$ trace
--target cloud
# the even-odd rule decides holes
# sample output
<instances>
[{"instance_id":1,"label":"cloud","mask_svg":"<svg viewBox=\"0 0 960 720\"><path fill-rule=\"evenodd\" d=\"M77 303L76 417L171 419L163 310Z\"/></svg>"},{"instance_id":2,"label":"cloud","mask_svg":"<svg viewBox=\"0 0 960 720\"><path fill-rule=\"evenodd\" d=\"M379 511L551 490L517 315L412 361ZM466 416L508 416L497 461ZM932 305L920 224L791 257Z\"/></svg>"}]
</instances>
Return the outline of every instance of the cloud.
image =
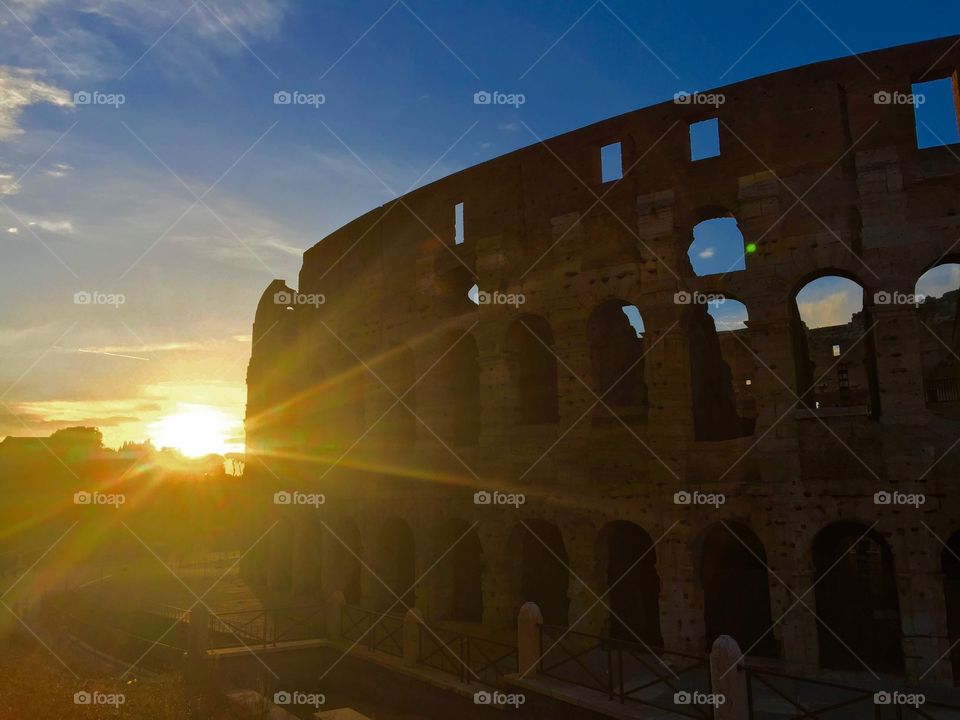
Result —
<instances>
[{"instance_id":1,"label":"cloud","mask_svg":"<svg viewBox=\"0 0 960 720\"><path fill-rule=\"evenodd\" d=\"M28 226L39 228L48 232L56 234L72 234L75 232L73 224L69 221L64 220L58 221L40 219L28 221Z\"/></svg>"},{"instance_id":2,"label":"cloud","mask_svg":"<svg viewBox=\"0 0 960 720\"><path fill-rule=\"evenodd\" d=\"M23 130L19 125L19 120L25 108L35 104L46 103L61 107L73 108L74 104L69 93L64 89L40 80L38 72L28 69L0 66L0 140L23 134ZM13 194L9 189L13 177L8 175L0 175L0 194Z\"/></svg>"},{"instance_id":3,"label":"cloud","mask_svg":"<svg viewBox=\"0 0 960 720\"><path fill-rule=\"evenodd\" d=\"M714 257L715 252L712 247L708 247L698 253L698 257L702 259L708 259Z\"/></svg>"},{"instance_id":4,"label":"cloud","mask_svg":"<svg viewBox=\"0 0 960 720\"><path fill-rule=\"evenodd\" d=\"M9 227L6 232L10 234L18 234L19 232L19 228L15 227Z\"/></svg>"},{"instance_id":5,"label":"cloud","mask_svg":"<svg viewBox=\"0 0 960 720\"><path fill-rule=\"evenodd\" d=\"M199 4L191 0L167 0L163 2L148 0L6 0L13 13L31 29L26 33L19 21L0 23L0 41L34 67L42 67L53 73L69 75L73 78L112 79L121 75L141 60L148 63L151 58L162 59L161 70L178 76L203 74L216 77L216 69L210 58L211 53L237 55L248 52L252 43L277 37L288 11L288 0L206 0Z\"/></svg>"},{"instance_id":6,"label":"cloud","mask_svg":"<svg viewBox=\"0 0 960 720\"><path fill-rule=\"evenodd\" d=\"M71 166L64 163L56 163L51 168L46 171L46 175L56 178L61 178L66 176L75 169Z\"/></svg>"},{"instance_id":7,"label":"cloud","mask_svg":"<svg viewBox=\"0 0 960 720\"><path fill-rule=\"evenodd\" d=\"M513 121L505 123L499 125L498 128L503 131L510 132L518 132L522 127L520 123Z\"/></svg>"},{"instance_id":8,"label":"cloud","mask_svg":"<svg viewBox=\"0 0 960 720\"><path fill-rule=\"evenodd\" d=\"M0 196L16 194L19 190L19 186L17 185L15 177L13 175L0 173Z\"/></svg>"},{"instance_id":9,"label":"cloud","mask_svg":"<svg viewBox=\"0 0 960 720\"><path fill-rule=\"evenodd\" d=\"M862 309L862 289L851 284L852 287L834 291L808 300L798 300L798 307L802 318L809 329L842 325L850 322L852 315Z\"/></svg>"},{"instance_id":10,"label":"cloud","mask_svg":"<svg viewBox=\"0 0 960 720\"><path fill-rule=\"evenodd\" d=\"M950 291L955 290L960 286L960 264L945 264L932 269L923 275L917 282L916 292L930 298L937 298Z\"/></svg>"}]
</instances>

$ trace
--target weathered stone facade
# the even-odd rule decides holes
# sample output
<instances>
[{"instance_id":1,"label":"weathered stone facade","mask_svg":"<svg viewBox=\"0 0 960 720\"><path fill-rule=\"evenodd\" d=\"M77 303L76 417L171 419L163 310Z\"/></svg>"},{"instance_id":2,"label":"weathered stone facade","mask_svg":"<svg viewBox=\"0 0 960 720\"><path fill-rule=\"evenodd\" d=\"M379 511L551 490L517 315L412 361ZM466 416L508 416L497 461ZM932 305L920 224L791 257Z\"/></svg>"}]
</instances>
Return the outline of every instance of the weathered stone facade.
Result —
<instances>
[{"instance_id":1,"label":"weathered stone facade","mask_svg":"<svg viewBox=\"0 0 960 720\"><path fill-rule=\"evenodd\" d=\"M949 648L960 636L956 566L944 544L960 550L960 495L956 492L960 429L948 402L929 402L922 368L940 367L949 386L953 337L939 351L914 305L876 303L877 292L911 294L924 271L960 256L960 163L957 146L917 150L912 106L875 103L875 92L910 92L912 81L950 76L956 90L960 45L950 38L800 68L718 89L727 100L720 108L670 102L597 123L495 159L420 188L351 222L305 252L298 298L279 280L269 286L257 310L248 380L247 438L250 476L283 489L326 494L323 507L278 506L266 574L273 589L318 599L342 590L348 602L384 609L417 580L410 597L429 620L463 622L480 634L507 635L524 600L536 600L547 621L700 653L719 631L734 635L749 652L775 656L792 672L867 668L947 683L952 676ZM851 278L864 287L864 310L845 335L857 398L840 409L799 397L833 367L822 356L835 340L804 331L796 312L795 295L808 281L827 274ZM754 250L741 271L697 277L687 255L696 223L731 215ZM718 336L704 305L676 303L677 292L721 293L747 305L748 329ZM687 126L709 117L719 118L720 157L691 162ZM621 142L624 174L615 182L600 181L600 147ZM475 282L481 291L523 295L524 305L473 304L466 294ZM475 491L526 494L521 507L475 504ZM875 492L924 493L923 506L875 505ZM675 493L696 491L726 496L721 506L675 504ZM631 336L619 310L629 303L640 309L643 339ZM464 203L464 243L455 244L455 207Z\"/></svg>"}]
</instances>

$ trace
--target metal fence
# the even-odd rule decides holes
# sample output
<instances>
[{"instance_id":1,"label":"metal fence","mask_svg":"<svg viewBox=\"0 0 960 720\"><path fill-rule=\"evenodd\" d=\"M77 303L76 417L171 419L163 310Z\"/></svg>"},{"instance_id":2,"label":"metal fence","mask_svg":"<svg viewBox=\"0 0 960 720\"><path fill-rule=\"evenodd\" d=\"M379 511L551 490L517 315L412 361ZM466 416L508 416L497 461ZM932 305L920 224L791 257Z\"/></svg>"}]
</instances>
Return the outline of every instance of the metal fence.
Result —
<instances>
[{"instance_id":1,"label":"metal fence","mask_svg":"<svg viewBox=\"0 0 960 720\"><path fill-rule=\"evenodd\" d=\"M417 660L418 664L455 675L464 683L474 681L496 684L506 675L518 673L517 647L511 645L457 631L432 628L420 622L418 626L418 647Z\"/></svg>"},{"instance_id":2,"label":"metal fence","mask_svg":"<svg viewBox=\"0 0 960 720\"><path fill-rule=\"evenodd\" d=\"M399 657L403 657L403 615L386 612L382 613L355 606L343 605L341 609L341 637L358 645L363 643L372 651L378 650Z\"/></svg>"},{"instance_id":3,"label":"metal fence","mask_svg":"<svg viewBox=\"0 0 960 720\"><path fill-rule=\"evenodd\" d=\"M580 632L557 626L540 625L540 675L604 693L611 700L654 708L676 717L707 719L714 717L712 707L697 704L696 699L710 696L711 688L708 658Z\"/></svg>"},{"instance_id":4,"label":"metal fence","mask_svg":"<svg viewBox=\"0 0 960 720\"><path fill-rule=\"evenodd\" d=\"M740 669L746 676L750 720L960 720L960 706L926 698L918 689L865 688L827 681L794 676L770 670L747 666Z\"/></svg>"}]
</instances>

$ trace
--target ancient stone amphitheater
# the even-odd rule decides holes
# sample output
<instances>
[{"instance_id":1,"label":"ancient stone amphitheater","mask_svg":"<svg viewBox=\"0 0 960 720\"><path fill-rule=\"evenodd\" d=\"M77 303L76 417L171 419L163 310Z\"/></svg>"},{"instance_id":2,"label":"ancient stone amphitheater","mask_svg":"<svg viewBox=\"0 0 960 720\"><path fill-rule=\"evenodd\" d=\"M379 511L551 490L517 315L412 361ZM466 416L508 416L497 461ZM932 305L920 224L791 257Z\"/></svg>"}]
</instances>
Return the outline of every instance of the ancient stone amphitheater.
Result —
<instances>
[{"instance_id":1,"label":"ancient stone amphitheater","mask_svg":"<svg viewBox=\"0 0 960 720\"><path fill-rule=\"evenodd\" d=\"M257 309L248 377L248 475L264 489L264 510L276 523L256 573L276 596L323 601L342 593L348 605L384 610L416 606L428 621L495 638L511 638L521 604L536 601L547 624L701 654L720 633L732 635L746 652L794 673L875 672L949 684L959 671L960 573L960 342L955 293L918 305L909 298L926 270L960 259L960 145L918 149L914 108L906 99L914 83L951 77L956 96L960 49L956 36L798 68L710 91L717 96L680 97L539 142L421 187L350 222L306 251L296 292L277 279L267 288ZM813 329L802 323L795 297L809 282L826 275L847 278L863 288L863 309L845 326ZM698 223L733 217L743 238L741 270L697 276L688 253ZM744 328L719 331L702 298L711 294L742 302L749 316ZM715 118L720 155L693 160L689 126ZM603 181L601 148L620 148L619 178ZM270 492L323 493L323 505L302 494L273 505ZM640 312L642 334L624 310Z\"/></svg>"}]
</instances>

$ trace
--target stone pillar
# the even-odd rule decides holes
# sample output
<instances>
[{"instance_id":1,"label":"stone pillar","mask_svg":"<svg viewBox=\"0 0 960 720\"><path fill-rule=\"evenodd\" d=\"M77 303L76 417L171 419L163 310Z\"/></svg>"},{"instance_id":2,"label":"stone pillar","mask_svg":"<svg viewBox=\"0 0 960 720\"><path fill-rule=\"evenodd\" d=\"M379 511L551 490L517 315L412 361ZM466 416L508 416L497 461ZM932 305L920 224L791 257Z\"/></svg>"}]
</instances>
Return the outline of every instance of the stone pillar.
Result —
<instances>
[{"instance_id":1,"label":"stone pillar","mask_svg":"<svg viewBox=\"0 0 960 720\"><path fill-rule=\"evenodd\" d=\"M876 355L877 378L881 403L881 417L884 423L915 423L924 421L926 414L922 372L922 362L919 349L922 335L929 332L919 325L916 306L909 304L897 304L891 303L869 306L871 321L875 324L873 332ZM876 293L876 300L903 298L907 293L895 292Z\"/></svg>"},{"instance_id":2,"label":"stone pillar","mask_svg":"<svg viewBox=\"0 0 960 720\"><path fill-rule=\"evenodd\" d=\"M569 574L568 588L569 604L567 621L572 628L578 632L594 635L602 635L609 618L609 596L604 597L606 579L598 571L598 563L596 555L595 532L592 526L574 527L566 526L565 531L569 565L573 572Z\"/></svg>"},{"instance_id":3,"label":"stone pillar","mask_svg":"<svg viewBox=\"0 0 960 720\"><path fill-rule=\"evenodd\" d=\"M711 693L723 696L723 702L716 705L714 712L714 720L748 720L750 713L748 699L746 675L738 666L741 662L742 652L735 640L728 635L721 635L714 642L710 655Z\"/></svg>"},{"instance_id":4,"label":"stone pillar","mask_svg":"<svg viewBox=\"0 0 960 720\"><path fill-rule=\"evenodd\" d=\"M535 603L527 602L520 609L518 616L517 634L518 648L518 669L520 678L532 677L538 674L541 656L540 641L540 627L543 623L542 613Z\"/></svg>"},{"instance_id":5,"label":"stone pillar","mask_svg":"<svg viewBox=\"0 0 960 720\"><path fill-rule=\"evenodd\" d=\"M705 641L703 590L696 572L697 563L693 559L687 538L680 535L674 538L671 533L657 547L657 566L660 577L660 591L659 602L661 621L661 632L665 647L678 651L698 654L703 652Z\"/></svg>"},{"instance_id":6,"label":"stone pillar","mask_svg":"<svg viewBox=\"0 0 960 720\"><path fill-rule=\"evenodd\" d=\"M898 576L897 582L907 679L918 683L923 675L923 682L951 684L953 680L949 633L946 620L947 615L941 559L942 545L926 530L923 534L906 532L902 543L892 543L891 547Z\"/></svg>"},{"instance_id":7,"label":"stone pillar","mask_svg":"<svg viewBox=\"0 0 960 720\"><path fill-rule=\"evenodd\" d=\"M346 603L344 593L338 589L332 595L326 609L326 632L327 638L335 640L340 637L342 630L342 611L343 607Z\"/></svg>"},{"instance_id":8,"label":"stone pillar","mask_svg":"<svg viewBox=\"0 0 960 720\"><path fill-rule=\"evenodd\" d=\"M402 632L403 644L402 646L403 654L402 662L405 667L412 667L416 666L419 658L419 640L420 626L423 621L422 613L415 608L410 608L404 616Z\"/></svg>"}]
</instances>

